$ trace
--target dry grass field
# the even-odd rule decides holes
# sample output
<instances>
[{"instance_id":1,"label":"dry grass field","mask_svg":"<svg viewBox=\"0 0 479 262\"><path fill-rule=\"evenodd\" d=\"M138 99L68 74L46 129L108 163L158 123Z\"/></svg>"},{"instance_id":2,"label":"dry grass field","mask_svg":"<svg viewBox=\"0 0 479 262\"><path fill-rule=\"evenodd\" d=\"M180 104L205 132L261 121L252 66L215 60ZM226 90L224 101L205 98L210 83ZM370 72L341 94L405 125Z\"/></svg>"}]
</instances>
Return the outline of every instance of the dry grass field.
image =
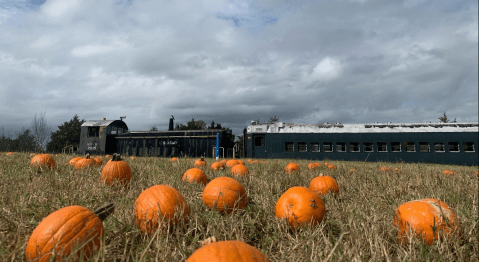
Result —
<instances>
[{"instance_id":1,"label":"dry grass field","mask_svg":"<svg viewBox=\"0 0 479 262\"><path fill-rule=\"evenodd\" d=\"M28 166L31 156L25 152L7 156L3 151L0 155L0 261L25 261L25 246L32 231L49 214L61 208L71 205L81 205L93 210L110 202L116 205L115 212L104 221L105 234L100 251L89 261L184 261L201 246L200 241L213 236L218 240L241 240L259 249L273 261L479 261L478 198L478 167L451 166L427 164L375 163L334 161L327 161L338 166L333 171L322 167L315 170L308 170L307 166L311 161L293 160L300 165L300 172L292 175L284 173L284 168L291 160L284 159L276 160L266 159L267 163L244 163L249 169L249 175L235 178L247 189L248 203L246 208L228 215L223 215L204 206L201 197L204 185L182 182L181 177L186 170L193 167L193 159L180 158L176 163L164 158L146 158L126 159L132 169L133 177L128 188L106 186L100 180L101 166L80 170L76 170L67 164L72 155L55 155L57 169L39 171ZM393 224L395 209L402 203L423 198L434 198L444 201L453 209L460 224L460 232L445 240L437 241L431 246L415 241L405 245L399 244L396 237L397 231ZM283 192L294 186L308 186L310 180L321 173L334 177L339 185L340 193L338 199L328 194L323 198L327 212L322 222L313 228L302 228L294 232L283 222L275 219L275 204ZM144 235L136 228L133 213L134 201L143 190L157 184L165 184L175 188L183 195L189 205L190 213L189 221L167 230L159 230L150 236ZM222 176L231 176L229 169L214 171L209 168L214 159L206 159L209 167L204 169L209 180ZM457 175L446 176L442 171L446 169L454 171ZM400 171L380 170L383 165Z\"/></svg>"}]
</instances>

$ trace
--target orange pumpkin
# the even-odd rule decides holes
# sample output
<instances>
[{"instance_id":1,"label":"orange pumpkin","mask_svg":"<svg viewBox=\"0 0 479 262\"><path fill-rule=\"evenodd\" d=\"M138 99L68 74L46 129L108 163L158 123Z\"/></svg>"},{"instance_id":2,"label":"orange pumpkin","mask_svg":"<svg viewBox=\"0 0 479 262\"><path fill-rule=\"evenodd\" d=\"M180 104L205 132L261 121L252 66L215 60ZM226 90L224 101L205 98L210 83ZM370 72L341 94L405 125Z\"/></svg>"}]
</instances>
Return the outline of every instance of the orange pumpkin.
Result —
<instances>
[{"instance_id":1,"label":"orange pumpkin","mask_svg":"<svg viewBox=\"0 0 479 262\"><path fill-rule=\"evenodd\" d=\"M231 169L231 173L232 175L241 176L248 175L249 173L249 171L247 167L242 164L240 164L233 166Z\"/></svg>"},{"instance_id":2,"label":"orange pumpkin","mask_svg":"<svg viewBox=\"0 0 479 262\"><path fill-rule=\"evenodd\" d=\"M398 227L399 230L397 236L399 241L405 244L410 233L415 237L419 239L422 238L426 244L433 245L434 240L438 239L439 232L443 232L447 237L452 232L459 229L459 225L451 208L445 203L436 199L431 198L412 201L401 204L396 210L396 214L394 218L394 226Z\"/></svg>"},{"instance_id":3,"label":"orange pumpkin","mask_svg":"<svg viewBox=\"0 0 479 262\"><path fill-rule=\"evenodd\" d=\"M174 162L178 161L178 158L176 157L172 157L170 160L170 162Z\"/></svg>"},{"instance_id":4,"label":"orange pumpkin","mask_svg":"<svg viewBox=\"0 0 479 262\"><path fill-rule=\"evenodd\" d=\"M299 170L299 165L293 162L290 162L285 168L285 172L292 174L294 172L298 172Z\"/></svg>"},{"instance_id":5,"label":"orange pumpkin","mask_svg":"<svg viewBox=\"0 0 479 262\"><path fill-rule=\"evenodd\" d=\"M188 220L189 212L188 206L183 196L175 189L166 185L155 185L143 191L138 197L135 202L136 222L136 226L144 233L150 234L160 227L163 229L182 221L185 222Z\"/></svg>"},{"instance_id":6,"label":"orange pumpkin","mask_svg":"<svg viewBox=\"0 0 479 262\"><path fill-rule=\"evenodd\" d=\"M104 158L111 158L113 156L109 154L108 154L104 156L106 157Z\"/></svg>"},{"instance_id":7,"label":"orange pumpkin","mask_svg":"<svg viewBox=\"0 0 479 262\"><path fill-rule=\"evenodd\" d=\"M204 185L208 184L207 183L207 177L205 173L201 169L197 168L191 168L184 173L182 177L182 181L186 181L190 183L196 182L197 183L201 183Z\"/></svg>"},{"instance_id":8,"label":"orange pumpkin","mask_svg":"<svg viewBox=\"0 0 479 262\"><path fill-rule=\"evenodd\" d=\"M205 158L201 158L196 160L195 159L194 166L195 167L205 167L207 164L205 160L203 159Z\"/></svg>"},{"instance_id":9,"label":"orange pumpkin","mask_svg":"<svg viewBox=\"0 0 479 262\"><path fill-rule=\"evenodd\" d=\"M248 162L250 163L254 161L251 159L247 159L247 163Z\"/></svg>"},{"instance_id":10,"label":"orange pumpkin","mask_svg":"<svg viewBox=\"0 0 479 262\"><path fill-rule=\"evenodd\" d=\"M380 169L383 171L389 171L392 169L389 167L381 167Z\"/></svg>"},{"instance_id":11,"label":"orange pumpkin","mask_svg":"<svg viewBox=\"0 0 479 262\"><path fill-rule=\"evenodd\" d=\"M132 177L132 173L131 169L127 163L121 159L120 154L114 154L112 159L108 161L102 170L101 175L101 181L105 182L106 184L111 185L117 183L126 186L130 181Z\"/></svg>"},{"instance_id":12,"label":"orange pumpkin","mask_svg":"<svg viewBox=\"0 0 479 262\"><path fill-rule=\"evenodd\" d=\"M337 183L335 179L329 176L319 176L314 178L310 181L309 188L310 189L320 195L325 195L329 192L333 193L336 197L339 193L339 188Z\"/></svg>"},{"instance_id":13,"label":"orange pumpkin","mask_svg":"<svg viewBox=\"0 0 479 262\"><path fill-rule=\"evenodd\" d=\"M255 164L259 163L258 160L254 160L254 161L251 162Z\"/></svg>"},{"instance_id":14,"label":"orange pumpkin","mask_svg":"<svg viewBox=\"0 0 479 262\"><path fill-rule=\"evenodd\" d=\"M30 166L35 167L45 167L49 169L53 169L56 168L56 163L53 157L49 154L40 154L33 157L30 162Z\"/></svg>"},{"instance_id":15,"label":"orange pumpkin","mask_svg":"<svg viewBox=\"0 0 479 262\"><path fill-rule=\"evenodd\" d=\"M100 241L104 234L103 220L114 211L114 205L110 204L93 212L89 209L85 207L76 205L63 208L52 213L42 220L40 224L33 231L26 245L26 260L44 262L50 261L51 256L55 253L55 261L59 261L63 258L70 256L72 252L78 250L76 254L75 261L81 256L87 259L93 255L94 250L100 248Z\"/></svg>"},{"instance_id":16,"label":"orange pumpkin","mask_svg":"<svg viewBox=\"0 0 479 262\"><path fill-rule=\"evenodd\" d=\"M240 163L236 160L234 159L230 159L232 160L228 160L226 163L226 165L228 168L232 168L234 166L239 164Z\"/></svg>"},{"instance_id":17,"label":"orange pumpkin","mask_svg":"<svg viewBox=\"0 0 479 262\"><path fill-rule=\"evenodd\" d=\"M455 175L455 176L459 175L455 172L450 170L444 170L443 173L446 174L447 178L448 177L451 175Z\"/></svg>"},{"instance_id":18,"label":"orange pumpkin","mask_svg":"<svg viewBox=\"0 0 479 262\"><path fill-rule=\"evenodd\" d=\"M329 164L328 166L327 164L327 168L331 170L337 169L337 166L333 164Z\"/></svg>"},{"instance_id":19,"label":"orange pumpkin","mask_svg":"<svg viewBox=\"0 0 479 262\"><path fill-rule=\"evenodd\" d=\"M87 153L86 157L79 160L75 163L75 169L80 169L94 166L98 163L93 159L89 157L91 156L88 154Z\"/></svg>"},{"instance_id":20,"label":"orange pumpkin","mask_svg":"<svg viewBox=\"0 0 479 262\"><path fill-rule=\"evenodd\" d=\"M304 226L309 225L314 226L322 220L326 212L324 204L321 198L314 192L308 188L296 186L290 188L284 193L281 196L278 200L275 207L275 214L278 219L285 219L292 229L296 229L300 226Z\"/></svg>"},{"instance_id":21,"label":"orange pumpkin","mask_svg":"<svg viewBox=\"0 0 479 262\"><path fill-rule=\"evenodd\" d=\"M219 162L223 163L225 165L227 161L228 160L224 159Z\"/></svg>"},{"instance_id":22,"label":"orange pumpkin","mask_svg":"<svg viewBox=\"0 0 479 262\"><path fill-rule=\"evenodd\" d=\"M206 245L196 250L185 262L197 262L204 261L215 262L230 261L241 262L252 261L263 262L267 262L270 260L263 253L254 247L241 241L234 240L224 241L215 242Z\"/></svg>"},{"instance_id":23,"label":"orange pumpkin","mask_svg":"<svg viewBox=\"0 0 479 262\"><path fill-rule=\"evenodd\" d=\"M236 180L232 178L228 177L219 177L214 179L209 183L206 186L203 191L202 196L203 204L210 208L216 209L221 212L231 213L235 208L240 209L246 207L247 203L247 197L245 188Z\"/></svg>"},{"instance_id":24,"label":"orange pumpkin","mask_svg":"<svg viewBox=\"0 0 479 262\"><path fill-rule=\"evenodd\" d=\"M402 170L399 168L394 168L393 171L398 172Z\"/></svg>"},{"instance_id":25,"label":"orange pumpkin","mask_svg":"<svg viewBox=\"0 0 479 262\"><path fill-rule=\"evenodd\" d=\"M478 175L479 175L479 171L475 171L475 174Z\"/></svg>"},{"instance_id":26,"label":"orange pumpkin","mask_svg":"<svg viewBox=\"0 0 479 262\"><path fill-rule=\"evenodd\" d=\"M74 158L73 158L68 162L70 166L75 166L76 162L81 159L83 159L83 157L76 157Z\"/></svg>"},{"instance_id":27,"label":"orange pumpkin","mask_svg":"<svg viewBox=\"0 0 479 262\"><path fill-rule=\"evenodd\" d=\"M312 170L320 167L322 165L319 163L309 163L308 165L308 169Z\"/></svg>"},{"instance_id":28,"label":"orange pumpkin","mask_svg":"<svg viewBox=\"0 0 479 262\"><path fill-rule=\"evenodd\" d=\"M225 169L225 167L223 163L221 162L215 162L209 167L212 169L216 171L220 169Z\"/></svg>"},{"instance_id":29,"label":"orange pumpkin","mask_svg":"<svg viewBox=\"0 0 479 262\"><path fill-rule=\"evenodd\" d=\"M103 165L103 161L100 157L97 157L93 158L95 161L97 166L99 166Z\"/></svg>"},{"instance_id":30,"label":"orange pumpkin","mask_svg":"<svg viewBox=\"0 0 479 262\"><path fill-rule=\"evenodd\" d=\"M13 155L16 153L14 152L7 152L6 155L8 156Z\"/></svg>"},{"instance_id":31,"label":"orange pumpkin","mask_svg":"<svg viewBox=\"0 0 479 262\"><path fill-rule=\"evenodd\" d=\"M244 165L244 161L242 160L237 160L239 164L240 164Z\"/></svg>"},{"instance_id":32,"label":"orange pumpkin","mask_svg":"<svg viewBox=\"0 0 479 262\"><path fill-rule=\"evenodd\" d=\"M353 168L352 168L348 171L351 172L355 172L357 170Z\"/></svg>"}]
</instances>

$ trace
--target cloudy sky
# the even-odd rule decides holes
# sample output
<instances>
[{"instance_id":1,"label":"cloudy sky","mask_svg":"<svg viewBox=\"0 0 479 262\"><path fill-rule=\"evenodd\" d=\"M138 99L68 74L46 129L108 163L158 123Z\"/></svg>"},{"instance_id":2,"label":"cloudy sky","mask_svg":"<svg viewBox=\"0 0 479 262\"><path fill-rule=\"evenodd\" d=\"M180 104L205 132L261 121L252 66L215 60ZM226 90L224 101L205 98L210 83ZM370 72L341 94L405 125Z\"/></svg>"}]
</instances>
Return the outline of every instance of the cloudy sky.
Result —
<instances>
[{"instance_id":1,"label":"cloudy sky","mask_svg":"<svg viewBox=\"0 0 479 262\"><path fill-rule=\"evenodd\" d=\"M478 122L478 1L428 0L387 1L383 0L294 0L232 0L176 1L141 0L0 0L0 127L11 133L29 126L34 115L45 112L48 124L54 129L77 114L84 120L117 119L124 114L130 130L146 130L153 126L167 130L169 117L173 114L177 122L184 124L192 118L204 120L208 125L212 120L232 129L236 135L253 120L265 121L274 115L282 122L309 124L328 122L355 123L391 122L396 123L435 122L445 111L449 118L462 122Z\"/></svg>"}]
</instances>

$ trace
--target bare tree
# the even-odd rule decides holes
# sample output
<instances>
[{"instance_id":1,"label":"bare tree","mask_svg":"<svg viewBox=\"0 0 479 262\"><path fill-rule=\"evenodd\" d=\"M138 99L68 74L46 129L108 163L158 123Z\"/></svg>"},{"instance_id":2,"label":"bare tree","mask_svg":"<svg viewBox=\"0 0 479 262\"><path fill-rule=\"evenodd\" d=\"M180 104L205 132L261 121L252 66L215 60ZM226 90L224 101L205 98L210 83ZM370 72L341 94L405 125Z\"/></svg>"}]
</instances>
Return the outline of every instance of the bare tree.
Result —
<instances>
[{"instance_id":1,"label":"bare tree","mask_svg":"<svg viewBox=\"0 0 479 262\"><path fill-rule=\"evenodd\" d=\"M42 112L38 117L36 113L31 123L31 131L34 138L36 151L43 152L44 152L46 148L46 144L48 143L50 136L50 129L51 128L47 127L47 124L45 116L46 112Z\"/></svg>"}]
</instances>

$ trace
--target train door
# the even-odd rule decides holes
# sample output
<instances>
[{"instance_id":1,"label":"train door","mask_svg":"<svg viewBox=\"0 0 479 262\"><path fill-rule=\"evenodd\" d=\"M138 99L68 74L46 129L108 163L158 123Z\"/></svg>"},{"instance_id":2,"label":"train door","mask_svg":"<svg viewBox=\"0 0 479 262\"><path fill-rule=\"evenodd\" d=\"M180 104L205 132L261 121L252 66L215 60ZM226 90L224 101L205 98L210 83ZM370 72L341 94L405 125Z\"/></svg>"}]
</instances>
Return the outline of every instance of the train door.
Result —
<instances>
[{"instance_id":1,"label":"train door","mask_svg":"<svg viewBox=\"0 0 479 262\"><path fill-rule=\"evenodd\" d=\"M253 138L253 157L256 158L265 158L266 156L266 148L265 139L264 135L254 135Z\"/></svg>"}]
</instances>

